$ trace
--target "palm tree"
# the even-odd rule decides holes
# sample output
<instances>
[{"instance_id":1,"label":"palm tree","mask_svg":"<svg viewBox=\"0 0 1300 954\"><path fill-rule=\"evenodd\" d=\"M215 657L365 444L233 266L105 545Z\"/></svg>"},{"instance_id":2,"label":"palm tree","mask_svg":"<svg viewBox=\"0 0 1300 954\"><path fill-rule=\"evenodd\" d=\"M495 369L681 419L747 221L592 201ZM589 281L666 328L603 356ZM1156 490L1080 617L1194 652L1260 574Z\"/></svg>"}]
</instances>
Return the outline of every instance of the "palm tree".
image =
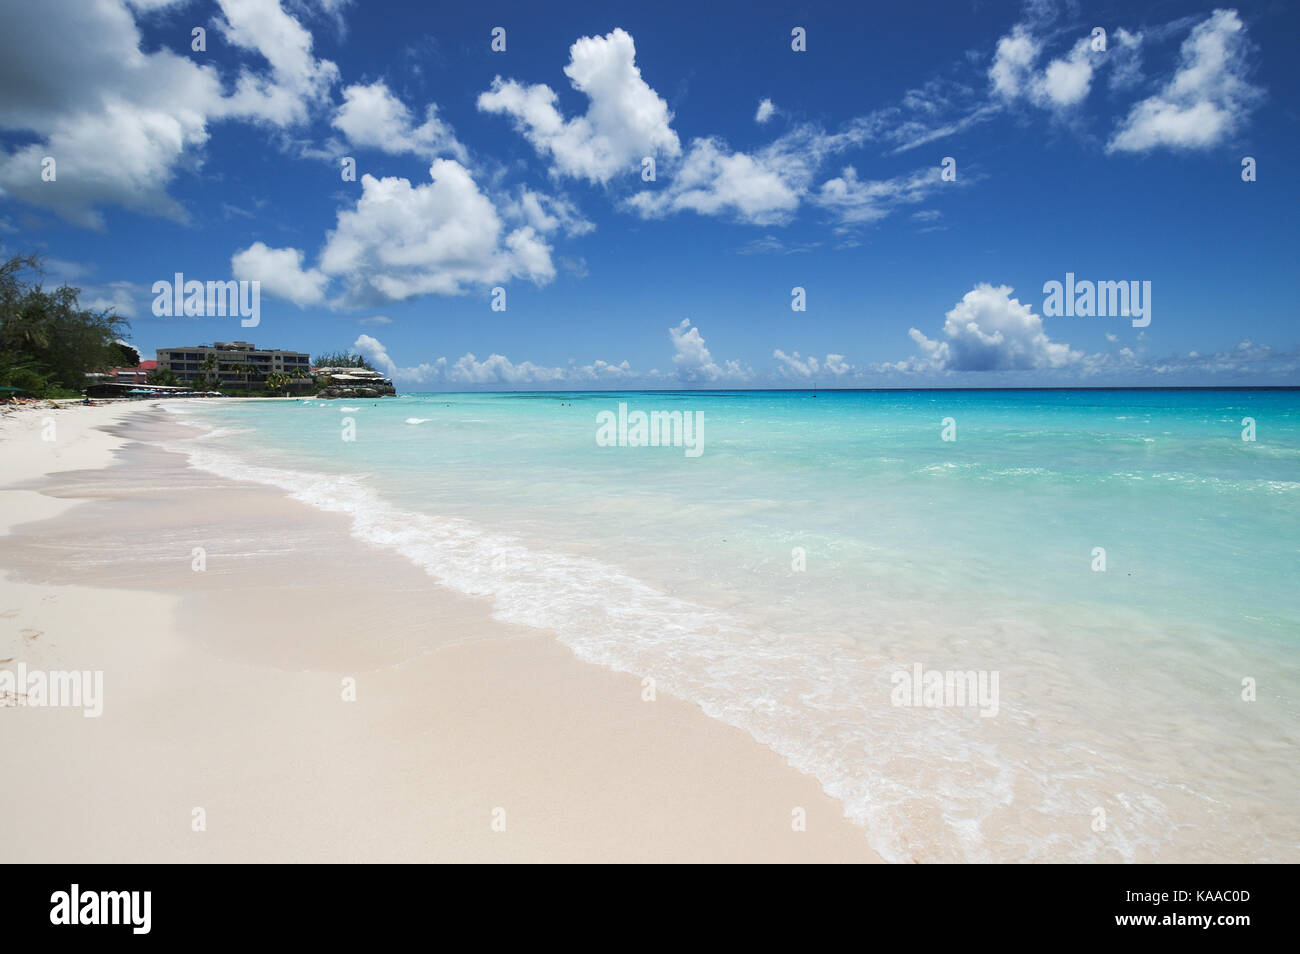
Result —
<instances>
[{"instance_id":1,"label":"palm tree","mask_svg":"<svg viewBox=\"0 0 1300 954\"><path fill-rule=\"evenodd\" d=\"M308 369L300 367L294 367L285 371L288 378L292 380L310 379L313 377Z\"/></svg>"},{"instance_id":2,"label":"palm tree","mask_svg":"<svg viewBox=\"0 0 1300 954\"><path fill-rule=\"evenodd\" d=\"M201 381L205 389L207 388L209 379L214 373L219 371L220 367L219 361L214 353L209 352L204 358L200 366Z\"/></svg>"},{"instance_id":3,"label":"palm tree","mask_svg":"<svg viewBox=\"0 0 1300 954\"><path fill-rule=\"evenodd\" d=\"M174 386L180 386L182 383L176 373L169 368L165 369L157 369L149 373L146 378L147 383L155 385Z\"/></svg>"}]
</instances>

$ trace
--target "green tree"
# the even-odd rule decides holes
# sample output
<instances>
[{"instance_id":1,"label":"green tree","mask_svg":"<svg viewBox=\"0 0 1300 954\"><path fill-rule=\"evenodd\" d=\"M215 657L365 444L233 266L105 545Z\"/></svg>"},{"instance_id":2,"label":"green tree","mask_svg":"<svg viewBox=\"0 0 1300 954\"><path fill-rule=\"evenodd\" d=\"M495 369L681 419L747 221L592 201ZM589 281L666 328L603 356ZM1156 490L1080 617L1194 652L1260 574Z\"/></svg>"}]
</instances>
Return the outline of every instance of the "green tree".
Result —
<instances>
[{"instance_id":1,"label":"green tree","mask_svg":"<svg viewBox=\"0 0 1300 954\"><path fill-rule=\"evenodd\" d=\"M104 371L120 364L125 356L121 339L130 331L127 321L110 310L98 311L78 307L79 289L63 285L49 292L40 284L41 262L35 255L14 256L0 266L0 383L51 396L81 389L87 371Z\"/></svg>"},{"instance_id":2,"label":"green tree","mask_svg":"<svg viewBox=\"0 0 1300 954\"><path fill-rule=\"evenodd\" d=\"M156 369L148 374L146 379L147 383L154 385L169 386L180 386L182 382L175 372L169 368L164 369Z\"/></svg>"},{"instance_id":3,"label":"green tree","mask_svg":"<svg viewBox=\"0 0 1300 954\"><path fill-rule=\"evenodd\" d=\"M116 357L116 366L127 368L136 368L141 362L141 357L137 349L123 342L114 342L113 351Z\"/></svg>"},{"instance_id":4,"label":"green tree","mask_svg":"<svg viewBox=\"0 0 1300 954\"><path fill-rule=\"evenodd\" d=\"M200 376L199 381L204 389L208 389L210 380L218 375L220 368L220 364L215 354L210 352L206 354L199 367L199 372Z\"/></svg>"},{"instance_id":5,"label":"green tree","mask_svg":"<svg viewBox=\"0 0 1300 954\"><path fill-rule=\"evenodd\" d=\"M360 368L371 370L376 370L370 362L358 353L349 351L341 352L327 353L317 356L313 363L317 367L337 367Z\"/></svg>"}]
</instances>

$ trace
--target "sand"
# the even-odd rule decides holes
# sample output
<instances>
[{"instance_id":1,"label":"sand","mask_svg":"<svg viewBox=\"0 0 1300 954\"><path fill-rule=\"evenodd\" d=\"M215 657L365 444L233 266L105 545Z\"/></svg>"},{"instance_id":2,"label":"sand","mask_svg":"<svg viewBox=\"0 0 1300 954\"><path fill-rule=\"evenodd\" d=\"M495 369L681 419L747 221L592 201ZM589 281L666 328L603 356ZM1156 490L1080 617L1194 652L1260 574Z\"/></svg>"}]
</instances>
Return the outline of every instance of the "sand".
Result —
<instances>
[{"instance_id":1,"label":"sand","mask_svg":"<svg viewBox=\"0 0 1300 954\"><path fill-rule=\"evenodd\" d=\"M155 443L177 428L153 403L15 411L0 423L0 668L103 671L103 715L87 719L78 708L0 707L0 740L11 768L1 798L0 843L9 862L299 861L879 861L837 802L751 737L662 692L645 702L640 679L579 662L550 632L495 622L489 603L438 587L413 563L350 538L344 516L318 512L265 486L204 475ZM806 830L793 830L796 809L806 818Z\"/></svg>"}]
</instances>

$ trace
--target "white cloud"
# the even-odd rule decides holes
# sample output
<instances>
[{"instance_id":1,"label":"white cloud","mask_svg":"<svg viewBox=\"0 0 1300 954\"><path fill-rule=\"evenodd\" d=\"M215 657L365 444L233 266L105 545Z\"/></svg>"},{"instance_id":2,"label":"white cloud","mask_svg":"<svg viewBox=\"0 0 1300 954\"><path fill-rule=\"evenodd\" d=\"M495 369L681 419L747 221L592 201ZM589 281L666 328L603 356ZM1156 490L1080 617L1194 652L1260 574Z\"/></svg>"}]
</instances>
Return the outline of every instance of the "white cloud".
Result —
<instances>
[{"instance_id":1,"label":"white cloud","mask_svg":"<svg viewBox=\"0 0 1300 954\"><path fill-rule=\"evenodd\" d=\"M95 311L109 311L124 318L135 318L138 314L138 301L147 289L128 281L115 281L100 285L83 286L79 300L80 307Z\"/></svg>"},{"instance_id":2,"label":"white cloud","mask_svg":"<svg viewBox=\"0 0 1300 954\"><path fill-rule=\"evenodd\" d=\"M800 379L810 379L819 374L827 374L839 377L852 371L852 367L845 362L843 355L831 353L826 355L824 361L819 362L815 356L810 355L806 358L801 357L798 351L788 354L780 349L774 349L773 356L778 360L780 373L786 377Z\"/></svg>"},{"instance_id":3,"label":"white cloud","mask_svg":"<svg viewBox=\"0 0 1300 954\"><path fill-rule=\"evenodd\" d=\"M1062 108L1073 106L1083 101L1090 91L1097 58L1106 54L1092 51L1090 36L1079 39L1066 56L1053 59L1040 71L1035 68L1042 51L1042 43L1033 36L1026 24L1018 24L998 41L989 75L993 92L1008 102L1023 97L1041 107Z\"/></svg>"},{"instance_id":4,"label":"white cloud","mask_svg":"<svg viewBox=\"0 0 1300 954\"><path fill-rule=\"evenodd\" d=\"M887 180L860 180L854 167L848 165L840 175L824 182L814 200L817 205L833 213L842 225L868 224L887 217L899 206L923 201L935 189L943 185L938 166L925 167Z\"/></svg>"},{"instance_id":5,"label":"white cloud","mask_svg":"<svg viewBox=\"0 0 1300 954\"><path fill-rule=\"evenodd\" d=\"M845 361L843 355L828 353L823 364L824 368L837 376L843 375L848 373L852 370L852 366L848 365Z\"/></svg>"},{"instance_id":6,"label":"white cloud","mask_svg":"<svg viewBox=\"0 0 1300 954\"><path fill-rule=\"evenodd\" d=\"M1160 92L1134 105L1108 143L1107 152L1143 152L1163 146L1174 148L1206 148L1222 141L1240 126L1260 97L1262 91L1247 81L1249 43L1236 10L1219 9L1194 27L1181 48L1179 67ZM1111 90L1126 90L1142 81L1141 49L1148 40L1159 40L1185 27L1188 20L1178 20L1137 33L1117 26L1109 35L1107 51L1093 51L1091 35L1078 39L1067 53L1038 68L1046 43L1034 31L1052 32L1050 12L1046 6L1031 10L1027 22L1018 23L998 41L988 75L994 99L1006 104L1022 101L1060 112L1085 102L1098 70L1109 69Z\"/></svg>"},{"instance_id":7,"label":"white cloud","mask_svg":"<svg viewBox=\"0 0 1300 954\"><path fill-rule=\"evenodd\" d=\"M559 231L570 237L580 236L594 231L595 225L584 217L574 204L564 196L552 196L530 190L526 188L521 189L518 197L503 204L502 211L507 217L530 226L540 234L546 235Z\"/></svg>"},{"instance_id":8,"label":"white cloud","mask_svg":"<svg viewBox=\"0 0 1300 954\"><path fill-rule=\"evenodd\" d=\"M776 108L770 99L764 98L760 102L754 117L755 121L760 124L764 124L770 120L776 112Z\"/></svg>"},{"instance_id":9,"label":"white cloud","mask_svg":"<svg viewBox=\"0 0 1300 954\"><path fill-rule=\"evenodd\" d=\"M1032 308L1011 297L1012 288L979 283L946 314L942 340L932 340L913 327L908 334L922 350L922 358L909 364L911 370L979 371L1038 370L1060 368L1079 362L1084 355L1065 344L1052 342L1044 332L1042 318L1032 312Z\"/></svg>"},{"instance_id":10,"label":"white cloud","mask_svg":"<svg viewBox=\"0 0 1300 954\"><path fill-rule=\"evenodd\" d=\"M442 356L434 361L410 367L399 366L392 358L383 344L370 335L362 334L355 341L353 347L379 369L396 381L419 384L438 382L450 385L474 387L497 386L559 386L595 383L617 384L624 383L637 376L627 361L616 364L597 359L590 364L579 366L571 361L569 367L551 367L527 361L516 363L503 355L494 353L480 361L471 351L452 362Z\"/></svg>"},{"instance_id":11,"label":"white cloud","mask_svg":"<svg viewBox=\"0 0 1300 954\"><path fill-rule=\"evenodd\" d=\"M719 139L696 139L692 144L689 153L673 173L670 184L665 188L640 192L628 199L628 205L646 218L655 218L682 211L692 211L705 215L727 214L745 223L762 225L786 223L798 208L807 170L800 164L783 163L780 156L770 153L754 156L741 152L730 153Z\"/></svg>"},{"instance_id":12,"label":"white cloud","mask_svg":"<svg viewBox=\"0 0 1300 954\"><path fill-rule=\"evenodd\" d=\"M579 380L590 380L598 382L615 383L624 383L637 376L626 359L618 364L613 364L597 359L592 364L579 367L573 370Z\"/></svg>"},{"instance_id":13,"label":"white cloud","mask_svg":"<svg viewBox=\"0 0 1300 954\"><path fill-rule=\"evenodd\" d=\"M323 101L339 76L337 67L330 61L316 59L312 53L312 35L275 0L218 0L223 15L217 22L226 40L234 45L260 53L270 66L270 76L241 70L233 95L223 103L223 113L232 116L251 116L282 127L306 119L309 105Z\"/></svg>"},{"instance_id":14,"label":"white cloud","mask_svg":"<svg viewBox=\"0 0 1300 954\"><path fill-rule=\"evenodd\" d=\"M1041 44L1031 36L1024 24L1016 24L1011 33L1000 38L997 44L989 75L994 92L1008 100L1022 96L1032 83L1033 67L1041 52Z\"/></svg>"},{"instance_id":15,"label":"white cloud","mask_svg":"<svg viewBox=\"0 0 1300 954\"><path fill-rule=\"evenodd\" d=\"M1160 147L1196 149L1213 146L1234 133L1262 93L1245 79L1247 71L1246 55L1248 47L1243 24L1234 10L1217 10L1194 28L1182 45L1178 70L1159 93L1136 104L1108 144L1107 151L1143 152Z\"/></svg>"},{"instance_id":16,"label":"white cloud","mask_svg":"<svg viewBox=\"0 0 1300 954\"><path fill-rule=\"evenodd\" d=\"M310 34L276 2L222 0L218 28L227 43L260 54L269 68L262 73L245 69L224 78L216 68L164 48L145 53L132 10L119 0L47 0L39 4L11 4L5 10L5 27L0 36L0 128L37 139L0 154L0 188L5 195L50 208L73 224L102 228L101 206L113 205L183 221L187 213L166 191L180 168L196 163L213 121L227 119L263 122L279 128L305 119L309 105L323 98L338 75L334 63L313 58ZM56 160L57 180L41 181L42 159L48 155Z\"/></svg>"},{"instance_id":17,"label":"white cloud","mask_svg":"<svg viewBox=\"0 0 1300 954\"><path fill-rule=\"evenodd\" d=\"M873 121L862 120L849 123L840 132L830 133L813 124L801 124L754 153L733 152L718 138L694 139L685 157L663 171L669 184L644 190L627 200L626 205L647 219L686 211L727 217L749 225L782 225L789 222L810 193L817 171L829 157L860 145L880 134ZM884 216L865 212L866 200L916 201L924 192L931 169L883 182L861 184L871 190L882 190L873 195L859 193L856 181L850 184L833 181L811 196L816 204L829 208L841 207L850 216L854 207L863 210L863 221ZM841 197L836 193L841 187L855 194Z\"/></svg>"},{"instance_id":18,"label":"white cloud","mask_svg":"<svg viewBox=\"0 0 1300 954\"><path fill-rule=\"evenodd\" d=\"M250 277L261 277L266 290L302 304L314 301L322 276L341 281L345 290L332 306L363 306L402 300L426 294L459 295L472 287L493 286L515 278L526 278L541 286L556 275L550 248L530 224L507 231L494 205L479 189L468 171L453 159L437 159L430 166L431 183L415 186L406 178L361 176L362 194L352 209L339 211L336 227L328 234L316 268L303 272L301 252L295 249L268 249L259 243L234 257L245 262ZM277 282L269 268L252 269L273 255L281 274Z\"/></svg>"},{"instance_id":19,"label":"white cloud","mask_svg":"<svg viewBox=\"0 0 1300 954\"><path fill-rule=\"evenodd\" d=\"M317 269L302 269L303 252L292 248L274 249L259 241L248 248L235 253L231 260L232 273L237 280L259 281L262 292L287 300L300 306L318 304L324 300L328 277Z\"/></svg>"},{"instance_id":20,"label":"white cloud","mask_svg":"<svg viewBox=\"0 0 1300 954\"><path fill-rule=\"evenodd\" d=\"M1067 57L1052 60L1045 69L1040 80L1040 93L1047 101L1056 106L1070 106L1082 101L1089 94L1093 73L1093 65L1091 61L1091 50L1088 38L1078 41Z\"/></svg>"},{"instance_id":21,"label":"white cloud","mask_svg":"<svg viewBox=\"0 0 1300 954\"><path fill-rule=\"evenodd\" d=\"M677 327L668 329L674 350L673 361L680 379L688 383L701 383L714 382L728 378L739 380L749 379L750 373L733 360L726 361L720 366L714 360L698 328L692 326L689 319L683 319Z\"/></svg>"},{"instance_id":22,"label":"white cloud","mask_svg":"<svg viewBox=\"0 0 1300 954\"><path fill-rule=\"evenodd\" d=\"M448 153L463 162L467 161L465 148L456 138L451 129L438 118L436 105L427 106L425 121L416 127L410 111L381 80L367 85L352 85L343 90L344 102L338 109L332 121L333 127L339 129L354 146L375 148L393 154L411 153L431 158Z\"/></svg>"},{"instance_id":23,"label":"white cloud","mask_svg":"<svg viewBox=\"0 0 1300 954\"><path fill-rule=\"evenodd\" d=\"M665 101L643 80L635 61L635 47L632 37L620 28L603 37L582 37L570 47L570 61L564 70L575 89L589 97L587 113L566 120L556 107L557 95L545 84L527 86L497 76L490 90L478 96L479 110L513 116L517 127L539 153L551 156L555 173L602 184L620 173L633 174L644 156L677 156L681 145L670 125L672 117Z\"/></svg>"},{"instance_id":24,"label":"white cloud","mask_svg":"<svg viewBox=\"0 0 1300 954\"><path fill-rule=\"evenodd\" d=\"M567 377L565 369L541 366L527 361L516 364L503 355L495 354L480 362L473 353L467 353L447 368L446 374L447 380L454 383L474 385L497 384L519 385L528 384L554 384L563 382Z\"/></svg>"},{"instance_id":25,"label":"white cloud","mask_svg":"<svg viewBox=\"0 0 1300 954\"><path fill-rule=\"evenodd\" d=\"M354 349L372 363L379 370L394 378L398 368L381 342L369 335L361 334L353 344Z\"/></svg>"},{"instance_id":26,"label":"white cloud","mask_svg":"<svg viewBox=\"0 0 1300 954\"><path fill-rule=\"evenodd\" d=\"M363 194L352 211L340 212L336 229L330 233L320 259L322 271L345 278L354 297L369 298L372 291L382 300L399 300L426 293L458 294L468 285L489 285L515 277L526 277L543 284L555 275L548 248L530 227L519 228L503 237L503 225L493 205L479 190L467 170L454 160L438 159L430 166L431 183L414 187L408 179L362 177Z\"/></svg>"},{"instance_id":27,"label":"white cloud","mask_svg":"<svg viewBox=\"0 0 1300 954\"><path fill-rule=\"evenodd\" d=\"M431 382L442 375L446 363L442 357L437 362L406 368L399 367L393 360L382 343L378 339L366 334L360 334L352 346L355 350L370 361L372 365L395 381L418 384Z\"/></svg>"}]
</instances>

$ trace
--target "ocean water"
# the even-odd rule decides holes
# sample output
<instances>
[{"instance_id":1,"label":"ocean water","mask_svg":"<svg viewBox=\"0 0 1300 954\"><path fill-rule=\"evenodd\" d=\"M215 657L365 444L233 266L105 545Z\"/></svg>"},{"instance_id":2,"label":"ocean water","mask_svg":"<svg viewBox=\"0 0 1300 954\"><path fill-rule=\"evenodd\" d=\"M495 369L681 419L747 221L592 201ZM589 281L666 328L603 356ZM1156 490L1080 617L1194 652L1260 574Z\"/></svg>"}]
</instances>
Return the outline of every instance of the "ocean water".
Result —
<instances>
[{"instance_id":1,"label":"ocean water","mask_svg":"<svg viewBox=\"0 0 1300 954\"><path fill-rule=\"evenodd\" d=\"M197 468L275 486L322 509L351 514L354 537L404 554L442 585L490 598L497 618L551 629L580 659L637 675L744 730L819 782L889 861L1300 861L1300 391L1054 391L508 393L413 395L374 401L172 402L164 406L203 428L177 445ZM598 414L628 410L701 412L703 454L688 457L683 447L600 446ZM900 678L923 670L996 675L997 705L900 705ZM1255 421L1255 441L1243 440L1243 418Z\"/></svg>"}]
</instances>

